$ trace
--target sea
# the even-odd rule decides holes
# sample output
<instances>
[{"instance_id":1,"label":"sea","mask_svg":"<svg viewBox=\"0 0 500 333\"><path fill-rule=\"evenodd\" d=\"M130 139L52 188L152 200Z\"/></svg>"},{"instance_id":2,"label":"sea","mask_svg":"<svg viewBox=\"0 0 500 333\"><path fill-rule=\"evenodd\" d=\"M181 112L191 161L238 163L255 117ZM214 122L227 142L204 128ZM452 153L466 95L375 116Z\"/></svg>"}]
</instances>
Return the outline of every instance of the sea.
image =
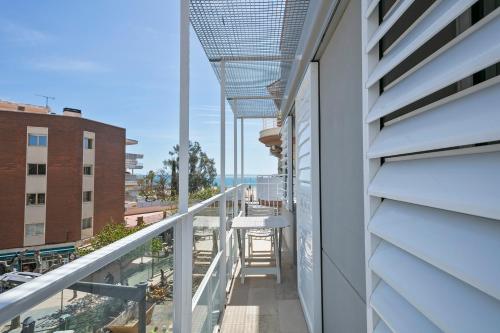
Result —
<instances>
[{"instance_id":1,"label":"sea","mask_svg":"<svg viewBox=\"0 0 500 333\"><path fill-rule=\"evenodd\" d=\"M251 185L256 185L257 183L257 175L248 175L243 178L243 183ZM233 184L234 177L231 175L226 175L225 180L226 187L227 186L232 186ZM214 186L218 186L220 183L220 176L217 176L215 180L214 181ZM240 184L241 180L240 177L239 176L237 180Z\"/></svg>"},{"instance_id":2,"label":"sea","mask_svg":"<svg viewBox=\"0 0 500 333\"><path fill-rule=\"evenodd\" d=\"M256 185L257 183L257 175L248 175L243 178L243 183L251 185ZM226 175L225 179L226 185L227 186L232 186L234 177L231 175ZM216 176L215 180L214 181L214 186L218 186L220 183L220 176ZM135 175L139 178L143 178L145 176L138 174L140 175ZM238 176L238 182L242 182L241 181ZM157 178L154 180L157 181ZM170 179L169 176L168 179Z\"/></svg>"}]
</instances>

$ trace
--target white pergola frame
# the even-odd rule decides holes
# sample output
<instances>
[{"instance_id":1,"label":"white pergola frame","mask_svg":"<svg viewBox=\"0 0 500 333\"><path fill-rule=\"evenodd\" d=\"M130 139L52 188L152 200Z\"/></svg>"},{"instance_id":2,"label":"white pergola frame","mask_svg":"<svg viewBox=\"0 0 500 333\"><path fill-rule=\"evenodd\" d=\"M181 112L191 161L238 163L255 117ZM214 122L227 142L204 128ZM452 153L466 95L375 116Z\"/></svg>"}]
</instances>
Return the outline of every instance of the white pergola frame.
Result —
<instances>
[{"instance_id":1,"label":"white pergola frame","mask_svg":"<svg viewBox=\"0 0 500 333\"><path fill-rule=\"evenodd\" d=\"M180 0L180 60L180 80L179 139L179 213L183 214L188 211L189 187L189 83L189 56L190 52L189 41L189 0ZM192 326L192 249L193 221L192 215L187 214L182 223L177 224L175 228L174 277L174 298L179 301L174 302L174 333L191 332ZM226 257L226 197L225 190L226 182L225 175L226 152L225 121L226 116L225 73L225 61L221 61L220 114L220 145L221 149L220 162L220 181L221 195L219 201L219 210L220 222L219 235L222 259ZM237 150L238 146L237 137L237 113L234 109L234 165L233 186L238 186L237 161ZM220 260L220 270L221 296L224 300L226 296L225 280L226 276L226 260ZM243 130L244 125L243 118L241 118L241 167L240 182L243 182L244 159L243 150L244 145ZM233 191L233 215L238 212L239 191ZM232 98L237 100L241 98Z\"/></svg>"},{"instance_id":2,"label":"white pergola frame","mask_svg":"<svg viewBox=\"0 0 500 333\"><path fill-rule=\"evenodd\" d=\"M188 190L189 174L189 76L190 35L189 10L189 0L180 0L180 78L179 133L179 183L178 210L181 214L187 212L189 196ZM178 300L174 304L173 319L174 327L174 332L191 332L192 322L192 248L193 222L192 217L188 215L185 220L175 226L174 261L174 299Z\"/></svg>"},{"instance_id":3,"label":"white pergola frame","mask_svg":"<svg viewBox=\"0 0 500 333\"><path fill-rule=\"evenodd\" d=\"M231 103L233 114L233 187L244 183L244 118L276 118L278 111L276 107L276 113L268 112L245 112L238 107L239 101L274 101L281 100L283 105L287 104L287 94L276 96L271 93L262 95L251 94L226 96L227 63L244 62L286 62L295 67L296 62L301 61L300 57L274 54L239 55L232 56L216 56L208 59L213 64L219 62L220 97L220 185L222 194L219 201L220 226L219 235L222 258L226 258L226 204L227 198L225 193L226 181L226 128L225 124L226 116L226 101ZM188 211L188 177L189 123L189 60L190 0L180 0L180 62L180 133L179 141L180 145L179 154L179 212L183 213ZM176 231L176 240L181 240L180 244L176 244L176 268L174 289L178 295L182 295L181 301L174 304L174 332L190 332L192 327L191 294L192 278L191 274L192 264L191 249L192 245L193 225L192 217L188 217ZM233 214L237 214L239 198L243 198L244 192L233 191ZM239 117L240 121L240 172L238 180L238 136L237 121ZM225 281L226 273L225 259L220 261L220 274L221 282ZM226 288L221 288L222 293L221 297L225 298Z\"/></svg>"}]
</instances>

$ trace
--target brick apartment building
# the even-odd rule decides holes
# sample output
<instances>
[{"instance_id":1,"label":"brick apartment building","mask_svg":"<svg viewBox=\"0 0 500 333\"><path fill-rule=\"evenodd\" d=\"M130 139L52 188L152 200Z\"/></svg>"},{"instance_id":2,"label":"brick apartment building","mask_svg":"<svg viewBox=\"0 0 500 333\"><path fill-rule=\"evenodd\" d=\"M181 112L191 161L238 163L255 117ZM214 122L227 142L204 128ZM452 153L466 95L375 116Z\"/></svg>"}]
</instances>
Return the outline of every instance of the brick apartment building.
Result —
<instances>
[{"instance_id":1,"label":"brick apartment building","mask_svg":"<svg viewBox=\"0 0 500 333\"><path fill-rule=\"evenodd\" d=\"M48 108L0 101L0 185L0 250L68 245L91 236L112 221L123 222L124 208L125 140L125 129L82 118L79 110L65 109L63 115L52 114Z\"/></svg>"}]
</instances>

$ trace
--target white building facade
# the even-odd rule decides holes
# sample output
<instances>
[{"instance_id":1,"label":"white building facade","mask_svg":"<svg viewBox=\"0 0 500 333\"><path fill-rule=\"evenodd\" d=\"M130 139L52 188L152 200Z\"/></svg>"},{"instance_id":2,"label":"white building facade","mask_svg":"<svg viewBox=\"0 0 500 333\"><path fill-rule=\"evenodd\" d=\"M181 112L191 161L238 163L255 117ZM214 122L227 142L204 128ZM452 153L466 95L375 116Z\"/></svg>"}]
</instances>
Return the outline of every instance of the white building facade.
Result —
<instances>
[{"instance_id":1,"label":"white building facade","mask_svg":"<svg viewBox=\"0 0 500 333\"><path fill-rule=\"evenodd\" d=\"M316 8L315 23L305 29L312 32L303 44L318 42L302 53L303 64L298 66L297 83L288 85L289 98L283 111L286 121L295 123L294 136L298 147L295 158L297 180L295 186L299 271L298 287L310 332L494 332L500 323L500 277L498 252L500 248L499 169L500 114L496 106L499 100L500 10L498 1L326 1L310 2L309 14ZM315 214L315 195L319 200L319 214ZM311 282L321 280L321 288Z\"/></svg>"}]
</instances>

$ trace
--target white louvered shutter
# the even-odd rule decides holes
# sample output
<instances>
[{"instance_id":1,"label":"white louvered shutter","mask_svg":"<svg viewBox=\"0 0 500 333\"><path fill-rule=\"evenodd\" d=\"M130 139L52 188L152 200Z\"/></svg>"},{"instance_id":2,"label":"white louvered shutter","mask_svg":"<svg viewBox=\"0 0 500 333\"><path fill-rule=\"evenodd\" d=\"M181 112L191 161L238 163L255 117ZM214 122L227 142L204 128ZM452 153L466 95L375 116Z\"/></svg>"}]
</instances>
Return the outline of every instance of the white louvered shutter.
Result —
<instances>
[{"instance_id":1,"label":"white louvered shutter","mask_svg":"<svg viewBox=\"0 0 500 333\"><path fill-rule=\"evenodd\" d=\"M288 136L287 125L287 119L285 119L282 124L280 132L281 144L282 151L281 152L280 161L281 169L280 173L283 177L283 186L282 199L286 207L288 207L287 188L286 189L287 177L287 157L288 153L287 140Z\"/></svg>"},{"instance_id":2,"label":"white louvered shutter","mask_svg":"<svg viewBox=\"0 0 500 333\"><path fill-rule=\"evenodd\" d=\"M431 3L411 22L403 22L415 13L416 1L398 0L383 15L382 0L364 0L363 5L363 43L365 191L368 332L500 332L500 75L500 1L442 0ZM455 36L447 32L455 30Z\"/></svg>"},{"instance_id":3,"label":"white louvered shutter","mask_svg":"<svg viewBox=\"0 0 500 333\"><path fill-rule=\"evenodd\" d=\"M293 203L292 184L291 177L293 177L292 168L292 148L293 148L291 131L292 127L292 121L291 117L287 117L283 122L281 129L281 140L282 144L281 161L283 180L282 185L283 183L283 200L286 208L291 212L293 208Z\"/></svg>"},{"instance_id":4,"label":"white louvered shutter","mask_svg":"<svg viewBox=\"0 0 500 333\"><path fill-rule=\"evenodd\" d=\"M318 120L319 116L318 83L318 63L310 63L295 99L297 152L296 159L297 176L296 195L297 200L296 213L297 259L297 288L307 324L311 333L321 332L322 319L321 300L321 288L316 287L321 285L321 261L319 205L319 149Z\"/></svg>"}]
</instances>

